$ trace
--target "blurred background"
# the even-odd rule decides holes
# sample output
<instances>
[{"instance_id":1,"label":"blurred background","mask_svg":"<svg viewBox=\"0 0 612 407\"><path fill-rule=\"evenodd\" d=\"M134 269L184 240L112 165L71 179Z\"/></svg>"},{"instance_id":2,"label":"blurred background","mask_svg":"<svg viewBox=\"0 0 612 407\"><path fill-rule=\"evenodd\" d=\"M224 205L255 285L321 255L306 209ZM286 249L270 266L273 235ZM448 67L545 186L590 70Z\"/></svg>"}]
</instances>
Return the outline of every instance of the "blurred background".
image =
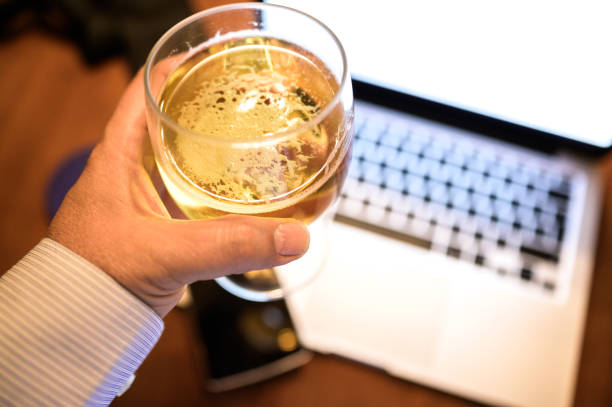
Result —
<instances>
[{"instance_id":1,"label":"blurred background","mask_svg":"<svg viewBox=\"0 0 612 407\"><path fill-rule=\"evenodd\" d=\"M228 2L215 0L188 1L160 0L105 1L65 0L15 1L0 0L0 274L17 261L45 235L49 221L48 191L55 174L69 158L88 149L101 137L106 123L133 73L142 65L155 40L172 25L190 13ZM145 405L150 406L256 406L317 405L358 406L393 405L435 406L474 406L474 403L393 378L380 371L332 356L317 355L310 363L301 369L257 385L220 394L207 393L203 385L208 373L204 363L206 351L187 313L181 310L174 310L165 319L166 329L159 343L137 373L137 378L129 391L114 402L115 406ZM575 400L575 406L612 406L612 219L612 158L609 154L600 161L606 189L598 252Z\"/></svg>"}]
</instances>

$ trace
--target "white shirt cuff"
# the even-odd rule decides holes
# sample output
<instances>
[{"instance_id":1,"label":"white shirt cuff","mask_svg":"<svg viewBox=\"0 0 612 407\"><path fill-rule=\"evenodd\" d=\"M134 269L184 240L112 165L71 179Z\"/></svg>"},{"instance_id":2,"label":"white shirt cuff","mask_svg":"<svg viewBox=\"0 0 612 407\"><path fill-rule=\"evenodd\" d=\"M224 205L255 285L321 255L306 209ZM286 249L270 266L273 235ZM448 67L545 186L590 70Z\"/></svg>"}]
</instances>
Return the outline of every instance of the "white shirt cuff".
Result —
<instances>
[{"instance_id":1,"label":"white shirt cuff","mask_svg":"<svg viewBox=\"0 0 612 407\"><path fill-rule=\"evenodd\" d=\"M107 406L119 392L124 392L132 375L158 340L164 328L163 321L155 312L97 267L55 241L45 238L23 258L23 259L0 278L0 404L26 406L59 406L80 405Z\"/></svg>"}]
</instances>

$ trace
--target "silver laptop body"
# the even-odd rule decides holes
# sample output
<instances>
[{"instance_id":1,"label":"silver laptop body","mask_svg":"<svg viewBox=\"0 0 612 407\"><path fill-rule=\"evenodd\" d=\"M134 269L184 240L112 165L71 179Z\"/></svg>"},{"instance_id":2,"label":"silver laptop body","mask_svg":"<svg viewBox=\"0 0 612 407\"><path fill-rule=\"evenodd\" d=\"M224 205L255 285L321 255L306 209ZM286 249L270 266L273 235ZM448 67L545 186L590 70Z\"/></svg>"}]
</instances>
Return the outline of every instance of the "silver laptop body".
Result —
<instances>
[{"instance_id":1,"label":"silver laptop body","mask_svg":"<svg viewBox=\"0 0 612 407\"><path fill-rule=\"evenodd\" d=\"M323 262L315 254L306 256L301 267L321 267L316 281L286 299L303 345L319 352L341 355L386 370L389 374L489 404L515 406L568 406L572 405L595 251L602 189L593 160L582 155L584 147L606 151L612 141L612 131L599 116L610 107L611 76L591 77L612 69L610 56L584 54L612 37L603 35L602 9L545 2L518 2L494 3L471 0L463 2L303 2L286 0L280 3L304 10L329 25L345 44L357 81L353 155L348 178L324 238L312 241L314 251L327 251ZM492 117L503 127L508 123L517 124L518 133L546 138L546 144L560 147L544 152L499 139L495 131L480 132L415 115L398 98L386 99L387 93L360 99L371 83L375 89L391 88L394 95L406 93L430 106L429 99L454 114L457 108L475 121ZM587 76L569 77L580 65L566 67L553 58L573 61L573 50L594 67ZM516 95L523 82L509 83L515 72L541 77ZM482 85L460 99L464 79ZM515 45L540 62L506 57L516 52ZM579 18L586 23L583 31L565 30ZM593 97L587 99L581 89L593 90ZM509 97L494 99L499 92L506 92ZM472 75L485 64L490 68ZM544 95L550 102L542 110ZM564 89L556 95L555 83ZM576 115L559 113L565 108Z\"/></svg>"}]
</instances>

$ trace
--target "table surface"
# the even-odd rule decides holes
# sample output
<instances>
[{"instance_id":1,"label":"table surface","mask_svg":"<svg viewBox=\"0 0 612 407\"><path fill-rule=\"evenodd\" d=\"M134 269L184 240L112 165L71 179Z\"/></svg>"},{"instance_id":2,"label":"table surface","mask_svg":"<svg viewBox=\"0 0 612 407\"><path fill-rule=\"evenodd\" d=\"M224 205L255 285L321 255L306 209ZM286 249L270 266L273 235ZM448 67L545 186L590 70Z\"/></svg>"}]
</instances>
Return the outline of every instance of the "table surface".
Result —
<instances>
[{"instance_id":1,"label":"table surface","mask_svg":"<svg viewBox=\"0 0 612 407\"><path fill-rule=\"evenodd\" d=\"M7 270L45 235L48 224L44 203L46 188L54 172L64 160L76 151L97 141L131 75L127 64L118 57L95 66L87 66L71 43L36 30L32 30L0 43L0 182L0 270ZM310 363L298 370L257 385L221 394L210 394L203 387L207 374L203 361L205 353L187 314L180 310L173 310L165 319L166 329L160 341L138 371L137 379L127 393L113 402L114 406L287 406L310 406L315 405L356 406L401 405L458 407L479 404L392 377L381 371L333 356L316 355ZM599 165L605 185L603 209L593 281L575 399L575 406L612 406L612 248L612 153L600 158ZM197 9L217 2L203 1L193 3Z\"/></svg>"}]
</instances>

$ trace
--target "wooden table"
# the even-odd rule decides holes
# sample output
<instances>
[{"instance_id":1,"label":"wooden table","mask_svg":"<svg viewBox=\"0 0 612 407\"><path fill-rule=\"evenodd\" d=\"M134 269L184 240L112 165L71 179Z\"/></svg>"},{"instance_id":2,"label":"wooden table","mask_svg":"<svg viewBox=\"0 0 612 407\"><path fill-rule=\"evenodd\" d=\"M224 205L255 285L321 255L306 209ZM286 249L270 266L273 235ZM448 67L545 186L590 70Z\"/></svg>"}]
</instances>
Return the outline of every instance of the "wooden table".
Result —
<instances>
[{"instance_id":1,"label":"wooden table","mask_svg":"<svg viewBox=\"0 0 612 407\"><path fill-rule=\"evenodd\" d=\"M48 223L44 202L47 185L55 170L69 155L99 139L105 125L130 77L129 69L123 60L115 59L90 68L83 63L76 48L69 43L37 31L32 31L0 43L0 186L0 271L8 269L45 235ZM114 402L115 406L378 406L471 406L475 403L388 376L383 372L353 362L330 356L316 355L310 363L301 369L258 385L218 395L205 392L203 385L207 374L201 359L205 351L199 342L187 315L176 309L165 318L166 329L159 343L138 371L136 380L129 391ZM575 400L575 406L612 406L612 153L599 161L606 188L595 270ZM211 2L202 2L197 7L207 6Z\"/></svg>"}]
</instances>

